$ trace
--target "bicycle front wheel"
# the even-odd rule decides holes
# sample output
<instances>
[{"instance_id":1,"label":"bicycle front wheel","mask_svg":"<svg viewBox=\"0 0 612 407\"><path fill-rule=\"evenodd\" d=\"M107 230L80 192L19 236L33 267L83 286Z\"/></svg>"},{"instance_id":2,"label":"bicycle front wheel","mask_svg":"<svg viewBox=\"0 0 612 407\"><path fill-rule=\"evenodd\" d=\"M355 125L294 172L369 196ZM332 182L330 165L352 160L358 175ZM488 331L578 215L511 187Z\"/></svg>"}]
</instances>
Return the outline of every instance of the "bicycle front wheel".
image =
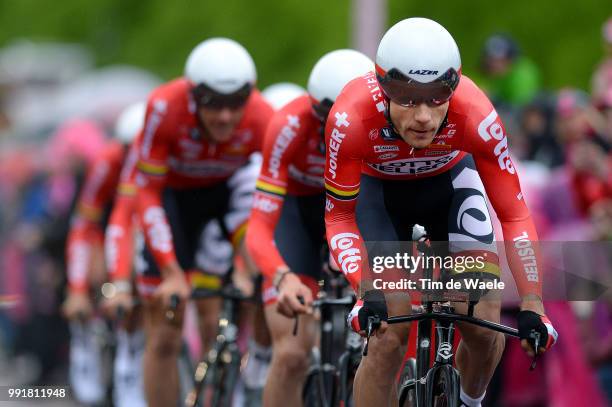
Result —
<instances>
[{"instance_id":1,"label":"bicycle front wheel","mask_svg":"<svg viewBox=\"0 0 612 407\"><path fill-rule=\"evenodd\" d=\"M440 365L431 369L427 376L428 400L429 398L427 405L434 407L458 407L459 403L459 388L460 388L458 371L450 365Z\"/></svg>"},{"instance_id":2,"label":"bicycle front wheel","mask_svg":"<svg viewBox=\"0 0 612 407\"><path fill-rule=\"evenodd\" d=\"M417 379L416 358L411 358L406 361L406 363L400 377L399 396L399 407L415 407L417 403L416 400L416 381Z\"/></svg>"}]
</instances>

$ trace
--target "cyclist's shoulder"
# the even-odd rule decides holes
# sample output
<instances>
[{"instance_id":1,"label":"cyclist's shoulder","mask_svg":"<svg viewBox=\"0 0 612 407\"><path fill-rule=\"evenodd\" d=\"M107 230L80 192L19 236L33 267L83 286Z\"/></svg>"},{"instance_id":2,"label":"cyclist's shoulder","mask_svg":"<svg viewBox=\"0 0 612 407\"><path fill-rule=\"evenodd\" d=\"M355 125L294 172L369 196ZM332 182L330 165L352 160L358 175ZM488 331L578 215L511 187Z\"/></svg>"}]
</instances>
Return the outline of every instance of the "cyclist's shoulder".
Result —
<instances>
[{"instance_id":1,"label":"cyclist's shoulder","mask_svg":"<svg viewBox=\"0 0 612 407\"><path fill-rule=\"evenodd\" d=\"M481 122L495 111L493 105L484 91L480 88L466 75L462 75L460 82L451 100L449 107L449 119L456 122L465 122L463 126L468 134L473 133L471 130L476 131Z\"/></svg>"},{"instance_id":2,"label":"cyclist's shoulder","mask_svg":"<svg viewBox=\"0 0 612 407\"><path fill-rule=\"evenodd\" d=\"M326 129L326 135L339 134L348 140L344 143L357 144L365 143L364 134L374 130L384 127L386 122L385 113L387 106L373 71L354 79L345 86L334 104L329 114Z\"/></svg>"},{"instance_id":3,"label":"cyclist's shoulder","mask_svg":"<svg viewBox=\"0 0 612 407\"><path fill-rule=\"evenodd\" d=\"M373 118L384 116L386 108L385 100L382 91L379 86L375 73L372 70L364 75L353 79L343 88L334 105L332 114L339 112L346 112L359 121L369 120Z\"/></svg>"},{"instance_id":4,"label":"cyclist's shoulder","mask_svg":"<svg viewBox=\"0 0 612 407\"><path fill-rule=\"evenodd\" d=\"M187 113L190 109L190 102L189 91L191 84L183 77L177 78L159 86L152 91L148 99L148 108L149 114L155 114L165 116L173 114Z\"/></svg>"}]
</instances>

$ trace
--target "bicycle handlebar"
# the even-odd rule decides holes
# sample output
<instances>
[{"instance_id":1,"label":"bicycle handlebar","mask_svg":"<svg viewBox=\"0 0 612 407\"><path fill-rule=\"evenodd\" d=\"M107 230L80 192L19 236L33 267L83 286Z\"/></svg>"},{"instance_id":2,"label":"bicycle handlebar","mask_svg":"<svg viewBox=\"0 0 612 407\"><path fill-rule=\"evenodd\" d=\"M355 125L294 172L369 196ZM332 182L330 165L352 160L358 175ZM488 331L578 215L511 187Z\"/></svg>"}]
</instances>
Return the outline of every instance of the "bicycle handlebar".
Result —
<instances>
[{"instance_id":1,"label":"bicycle handlebar","mask_svg":"<svg viewBox=\"0 0 612 407\"><path fill-rule=\"evenodd\" d=\"M508 336L519 337L517 329L493 322L480 319L466 315L436 311L434 312L426 313L426 312L408 315L396 316L388 318L387 323L392 324L402 323L429 319L434 320L461 321L469 323L496 331L508 335Z\"/></svg>"}]
</instances>

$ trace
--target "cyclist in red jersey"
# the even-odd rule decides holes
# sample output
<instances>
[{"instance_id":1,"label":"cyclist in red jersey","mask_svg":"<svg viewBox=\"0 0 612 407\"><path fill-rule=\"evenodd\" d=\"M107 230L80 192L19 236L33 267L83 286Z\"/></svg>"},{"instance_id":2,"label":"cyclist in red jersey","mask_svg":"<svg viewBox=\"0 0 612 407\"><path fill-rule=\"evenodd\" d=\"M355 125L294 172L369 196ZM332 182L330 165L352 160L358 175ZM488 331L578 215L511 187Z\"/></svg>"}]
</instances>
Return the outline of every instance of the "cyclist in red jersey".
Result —
<instances>
[{"instance_id":1,"label":"cyclist in red jersey","mask_svg":"<svg viewBox=\"0 0 612 407\"><path fill-rule=\"evenodd\" d=\"M130 141L115 137L107 143L102 151L87 172L87 176L78 200L75 214L72 219L66 247L68 286L68 296L64 306L64 313L70 319L75 319L78 315L87 317L92 314L93 308L90 300L88 279L92 268L96 262L93 257L102 253L101 249L103 244L103 221L104 213L113 200L118 183L121 169L126 157Z\"/></svg>"},{"instance_id":2,"label":"cyclist in red jersey","mask_svg":"<svg viewBox=\"0 0 612 407\"><path fill-rule=\"evenodd\" d=\"M105 233L104 247L105 251L105 264L113 289L106 294L103 306L110 318L117 318L120 307L125 314L125 322L116 329L116 350L114 355L113 392L113 401L116 406L145 406L142 366L145 339L142 327L142 315L138 312L133 312L133 268L135 227L135 169L139 140L134 140L141 131L144 123L145 103L138 103L124 110L118 120L115 131L117 138L127 141L133 140L122 168L113 206Z\"/></svg>"},{"instance_id":3,"label":"cyclist in red jersey","mask_svg":"<svg viewBox=\"0 0 612 407\"><path fill-rule=\"evenodd\" d=\"M144 359L145 391L149 406L169 406L178 403L178 378L177 359L180 349L184 305L191 291L183 270L195 270L200 233L209 222L218 221L235 248L240 244L252 202L240 189L244 182L232 182L231 177L240 169L248 165L250 155L260 150L266 126L273 111L255 88L256 72L252 58L240 44L226 38L215 38L203 42L194 49L187 60L184 77L172 81L156 89L148 100L145 123L138 155L136 182L138 187L136 203L138 215L146 243L138 262L139 290L144 297L145 328L147 339ZM197 301L204 349L208 348L215 338L220 298ZM174 294L182 299L172 325L166 321L165 312Z\"/></svg>"},{"instance_id":4,"label":"cyclist in red jersey","mask_svg":"<svg viewBox=\"0 0 612 407\"><path fill-rule=\"evenodd\" d=\"M104 217L112 202L114 211L119 201L114 197L123 163L128 161L128 148L134 149L134 145L130 145L142 126L144 115L144 104L140 103L126 108L117 121L114 137L90 169L78 203L77 210L72 222L67 248L68 262L69 292L65 307L65 314L72 320L85 317L87 321L80 321L71 325L71 383L81 400L90 399L97 393L99 398L104 397L104 385L99 374L82 374L83 365L89 372L100 371L101 367L99 344L91 338L97 321L88 321L93 312L91 289L89 285L90 275L95 266L103 265L102 248ZM139 369L133 369L129 376L117 374L113 376L115 383L114 399L117 406L130 405L143 405L144 399L141 385L126 384L126 380L139 376ZM138 333L128 334L120 330L117 334L117 350L114 363L116 372L120 366L129 366L131 360L125 361L135 353L129 351L129 341L133 345L140 337ZM117 283L115 287L118 294L113 297L122 297L123 291L129 289L129 279L126 284ZM103 270L94 280L100 283L104 280ZM117 298L112 298L107 301L112 304ZM102 307L107 308L106 299Z\"/></svg>"},{"instance_id":5,"label":"cyclist in red jersey","mask_svg":"<svg viewBox=\"0 0 612 407\"><path fill-rule=\"evenodd\" d=\"M354 50L336 50L323 56L314 67L308 80L308 93L293 100L275 114L269 125L264 143L262 168L259 176L247 238L248 249L264 277L263 292L266 319L272 338L272 361L264 390L263 401L264 406L302 405L301 395L308 368L310 351L316 340L316 322L310 314L300 318L298 336L292 334L293 316L306 313L316 291L322 265L320 255L325 233L323 219L324 201L323 173L325 164L323 130L327 114L342 87L352 79L372 69L374 64L368 57ZM300 295L306 301L303 306L299 301Z\"/></svg>"},{"instance_id":6,"label":"cyclist in red jersey","mask_svg":"<svg viewBox=\"0 0 612 407\"><path fill-rule=\"evenodd\" d=\"M518 324L523 346L529 353L533 352L526 339L532 328L538 330L544 339L542 352L554 343L557 333L544 315L541 281L537 260L537 235L522 195L517 174L509 154L505 131L500 119L484 93L462 73L459 51L451 35L439 23L423 18L411 18L398 23L387 31L378 48L375 73L371 72L349 83L337 99L327 121L326 134L327 154L325 176L327 195L325 219L330 250L353 287L361 298L349 316L351 327L362 334L369 315L378 315L384 321L388 315L406 314L410 312L410 301L404 293L395 294L375 289L371 272L371 253L366 253L365 242L411 240L412 226L417 223L424 225L434 241L446 241L450 254L460 253L464 242L475 243L492 252L490 258L497 258L492 248L494 236L485 199L486 193L502 224L509 264L522 299ZM383 322L378 336L371 341L369 355L361 362L354 385L355 405L392 404L396 394L391 391L407 340L409 327L396 325L390 326ZM478 407L503 350L504 335L478 327L459 325L463 339L457 352L457 362L461 375L461 400L465 405ZM499 322L500 300L479 301L475 309L476 317ZM497 261L487 260L486 272L499 275ZM456 310L466 312L465 304L457 303Z\"/></svg>"},{"instance_id":7,"label":"cyclist in red jersey","mask_svg":"<svg viewBox=\"0 0 612 407\"><path fill-rule=\"evenodd\" d=\"M137 138L131 145L121 171L116 191L114 203L104 237L105 263L109 278L115 289L113 294L106 302L105 307L111 316L116 315L118 308L122 307L124 311L129 312L133 305L132 273L133 267L135 226L135 205L136 187L135 183L136 165L139 143ZM144 122L145 106L143 102L130 107L122 114L117 124L116 132L119 138L134 138L141 132Z\"/></svg>"}]
</instances>

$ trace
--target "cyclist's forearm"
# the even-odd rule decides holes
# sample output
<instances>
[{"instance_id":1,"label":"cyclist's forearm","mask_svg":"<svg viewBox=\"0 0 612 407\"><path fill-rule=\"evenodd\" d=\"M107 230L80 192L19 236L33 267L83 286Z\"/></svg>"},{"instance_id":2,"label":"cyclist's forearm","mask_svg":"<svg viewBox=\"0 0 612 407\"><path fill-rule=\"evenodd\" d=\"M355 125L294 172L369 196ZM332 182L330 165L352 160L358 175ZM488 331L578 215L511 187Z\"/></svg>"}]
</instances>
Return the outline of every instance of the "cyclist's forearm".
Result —
<instances>
[{"instance_id":1,"label":"cyclist's forearm","mask_svg":"<svg viewBox=\"0 0 612 407\"><path fill-rule=\"evenodd\" d=\"M517 221L502 221L502 226L507 259L521 299L530 300L534 298L542 298L542 280L543 274L542 269L541 254L539 248L538 236L530 217Z\"/></svg>"},{"instance_id":2,"label":"cyclist's forearm","mask_svg":"<svg viewBox=\"0 0 612 407\"><path fill-rule=\"evenodd\" d=\"M161 268L173 262L176 262L176 258L171 229L167 219L166 213L161 203L161 190L157 188L141 188L138 193L137 198L137 209L140 222L147 246L151 252L156 262Z\"/></svg>"}]
</instances>

